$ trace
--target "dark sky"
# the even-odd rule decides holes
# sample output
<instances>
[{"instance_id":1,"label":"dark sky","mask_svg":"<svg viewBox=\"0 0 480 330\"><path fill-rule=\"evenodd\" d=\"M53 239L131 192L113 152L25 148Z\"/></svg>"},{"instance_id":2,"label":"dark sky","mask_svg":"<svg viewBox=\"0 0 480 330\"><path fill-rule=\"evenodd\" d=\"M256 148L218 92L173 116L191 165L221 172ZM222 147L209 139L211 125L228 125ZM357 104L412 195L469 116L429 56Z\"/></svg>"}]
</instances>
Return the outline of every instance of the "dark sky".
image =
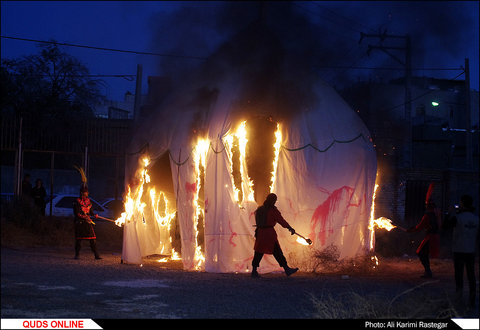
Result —
<instances>
[{"instance_id":1,"label":"dark sky","mask_svg":"<svg viewBox=\"0 0 480 330\"><path fill-rule=\"evenodd\" d=\"M55 40L59 42L122 50L168 54L177 56L156 56L62 46L65 51L79 58L89 69L91 74L100 75L135 74L138 62L143 65L143 91L146 92L146 81L147 77L194 66L202 61L195 57L207 57L222 41L227 40L251 21L259 17L260 9L258 2L224 2L114 1L1 1L1 36L43 40ZM479 1L413 1L334 1L304 2L268 2L263 10L279 29L285 29L286 39L295 47L312 47L319 55L314 68L322 79L335 86L342 86L346 78L354 80L372 78L383 80L403 75L402 65L381 51L375 49L367 56L367 45L379 45L379 38L366 38L359 44L360 32L377 35L385 30L388 35L410 35L412 40L412 65L415 70L413 75L465 79L458 68L464 65L465 58L470 58L471 88L479 90ZM1 58L12 58L35 53L37 43L1 38ZM122 78L103 78L106 82L103 93L111 99L121 100L125 91L135 92L135 81ZM384 45L402 46L403 39L390 39L384 40ZM404 58L403 51L391 51L400 59Z\"/></svg>"}]
</instances>

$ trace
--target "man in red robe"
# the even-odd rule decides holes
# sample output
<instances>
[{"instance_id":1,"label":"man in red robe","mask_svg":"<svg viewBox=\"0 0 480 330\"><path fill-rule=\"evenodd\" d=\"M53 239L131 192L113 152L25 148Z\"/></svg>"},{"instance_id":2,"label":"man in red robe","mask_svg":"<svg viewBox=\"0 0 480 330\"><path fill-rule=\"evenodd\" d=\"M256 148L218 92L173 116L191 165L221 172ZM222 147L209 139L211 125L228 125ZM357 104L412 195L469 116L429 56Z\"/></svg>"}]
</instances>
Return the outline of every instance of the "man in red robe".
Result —
<instances>
[{"instance_id":1,"label":"man in red robe","mask_svg":"<svg viewBox=\"0 0 480 330\"><path fill-rule=\"evenodd\" d=\"M278 223L283 227L288 229L292 235L296 232L295 231L282 216L279 210L275 206L277 198L276 194L270 193L262 205L255 211L256 223L255 239L254 251L255 251L252 263L253 268L251 276L254 277L259 277L257 269L264 254L273 254L280 266L284 268L286 275L289 276L298 271L298 268L290 268L287 264L286 259L280 247L274 226Z\"/></svg>"},{"instance_id":2,"label":"man in red robe","mask_svg":"<svg viewBox=\"0 0 480 330\"><path fill-rule=\"evenodd\" d=\"M86 185L82 185L80 189L80 197L75 200L73 207L74 214L75 244L75 259L79 259L79 254L82 240L88 240L90 244L90 247L96 259L102 259L99 255L97 251L96 244L96 235L93 227L95 223L92 221L91 216L97 217L97 215L93 213L91 201L88 196L89 194L88 189Z\"/></svg>"},{"instance_id":3,"label":"man in red robe","mask_svg":"<svg viewBox=\"0 0 480 330\"><path fill-rule=\"evenodd\" d=\"M415 226L407 229L407 232L418 232L423 230L427 231L424 238L417 249L416 252L425 270L423 278L432 278L432 272L430 266L430 257L435 258L439 256L439 238L438 229L439 229L437 217L435 210L435 203L431 200L426 201L426 210L420 222Z\"/></svg>"}]
</instances>

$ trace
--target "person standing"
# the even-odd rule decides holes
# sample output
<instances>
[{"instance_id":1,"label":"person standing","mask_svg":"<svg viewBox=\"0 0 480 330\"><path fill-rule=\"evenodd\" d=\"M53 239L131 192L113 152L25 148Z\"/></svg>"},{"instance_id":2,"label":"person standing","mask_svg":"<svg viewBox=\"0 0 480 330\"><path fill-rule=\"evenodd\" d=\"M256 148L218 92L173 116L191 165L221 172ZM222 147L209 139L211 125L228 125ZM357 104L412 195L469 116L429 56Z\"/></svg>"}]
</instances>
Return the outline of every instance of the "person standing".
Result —
<instances>
[{"instance_id":1,"label":"person standing","mask_svg":"<svg viewBox=\"0 0 480 330\"><path fill-rule=\"evenodd\" d=\"M35 187L32 188L31 192L34 203L39 212L42 216L45 216L45 205L46 205L45 201L46 195L46 191L43 185L43 183L41 179L37 179Z\"/></svg>"},{"instance_id":2,"label":"person standing","mask_svg":"<svg viewBox=\"0 0 480 330\"><path fill-rule=\"evenodd\" d=\"M97 252L96 243L96 235L93 226L96 224L92 221L91 216L97 217L98 215L93 213L91 201L88 196L89 194L86 177L82 168L77 168L82 176L82 184L80 190L80 197L75 200L73 204L74 220L75 242L75 259L79 259L79 255L81 247L81 240L88 240L92 251L96 259L102 259Z\"/></svg>"},{"instance_id":3,"label":"person standing","mask_svg":"<svg viewBox=\"0 0 480 330\"><path fill-rule=\"evenodd\" d=\"M287 261L281 249L274 226L278 223L283 227L288 229L292 235L295 234L295 231L282 216L279 210L275 206L277 198L276 194L270 193L266 198L262 206L258 207L255 213L256 223L254 251L254 256L252 262L253 269L251 275L254 278L260 277L258 273L257 269L264 254L272 254L281 267L283 267L287 276L289 276L298 271L298 268L290 268L287 263Z\"/></svg>"},{"instance_id":4,"label":"person standing","mask_svg":"<svg viewBox=\"0 0 480 330\"><path fill-rule=\"evenodd\" d=\"M29 200L31 199L32 191L32 185L30 180L31 178L30 174L26 173L28 174L25 174L22 183L21 193L22 197L26 198Z\"/></svg>"},{"instance_id":5,"label":"person standing","mask_svg":"<svg viewBox=\"0 0 480 330\"><path fill-rule=\"evenodd\" d=\"M435 204L430 198L426 202L426 210L421 220L417 225L407 229L407 232L418 232L424 230L426 231L425 237L417 248L416 252L419 259L424 268L424 274L420 277L425 278L432 278L432 272L430 266L430 257L435 258L439 256L439 238L438 229L439 229L437 217L435 210Z\"/></svg>"},{"instance_id":6,"label":"person standing","mask_svg":"<svg viewBox=\"0 0 480 330\"><path fill-rule=\"evenodd\" d=\"M475 303L476 289L476 282L474 266L476 248L478 247L479 231L479 217L473 213L474 209L473 204L473 198L469 195L462 195L460 201L459 207L456 213L454 209L450 208L442 227L445 229L453 228L452 243L452 247L454 266L456 290L458 298L461 299L463 291L463 273L465 267L469 286L469 301L470 307L474 307Z\"/></svg>"}]
</instances>

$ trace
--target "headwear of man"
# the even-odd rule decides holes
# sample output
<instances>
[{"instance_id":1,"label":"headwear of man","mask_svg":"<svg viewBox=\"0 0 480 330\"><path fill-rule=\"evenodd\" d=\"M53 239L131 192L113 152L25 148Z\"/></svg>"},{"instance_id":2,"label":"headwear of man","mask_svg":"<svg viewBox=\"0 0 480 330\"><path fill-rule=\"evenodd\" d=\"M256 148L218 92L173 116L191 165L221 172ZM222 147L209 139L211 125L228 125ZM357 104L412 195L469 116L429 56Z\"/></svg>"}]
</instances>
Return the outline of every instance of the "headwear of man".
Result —
<instances>
[{"instance_id":1,"label":"headwear of man","mask_svg":"<svg viewBox=\"0 0 480 330\"><path fill-rule=\"evenodd\" d=\"M82 184L80 188L80 194L81 196L84 192L88 192L88 186L86 184Z\"/></svg>"},{"instance_id":2,"label":"headwear of man","mask_svg":"<svg viewBox=\"0 0 480 330\"><path fill-rule=\"evenodd\" d=\"M277 198L276 194L272 193L270 193L266 198L263 204L265 206L268 208L274 206L277 200Z\"/></svg>"},{"instance_id":3,"label":"headwear of man","mask_svg":"<svg viewBox=\"0 0 480 330\"><path fill-rule=\"evenodd\" d=\"M82 167L74 166L77 170L81 176L81 179L82 183L80 187L80 194L81 196L84 192L88 192L87 178L85 172Z\"/></svg>"}]
</instances>

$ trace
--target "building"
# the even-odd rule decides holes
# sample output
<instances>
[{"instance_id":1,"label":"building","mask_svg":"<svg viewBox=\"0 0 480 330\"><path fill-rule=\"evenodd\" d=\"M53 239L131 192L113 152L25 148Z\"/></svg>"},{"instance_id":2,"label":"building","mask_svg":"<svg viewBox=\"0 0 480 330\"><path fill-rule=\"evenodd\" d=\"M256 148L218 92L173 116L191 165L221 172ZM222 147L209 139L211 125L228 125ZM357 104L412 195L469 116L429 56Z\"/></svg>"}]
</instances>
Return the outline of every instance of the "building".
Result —
<instances>
[{"instance_id":1,"label":"building","mask_svg":"<svg viewBox=\"0 0 480 330\"><path fill-rule=\"evenodd\" d=\"M124 99L121 101L108 100L104 100L102 103L95 106L95 115L97 118L114 119L134 119L135 95L128 91L124 95ZM146 104L147 102L147 95L141 95L141 105Z\"/></svg>"},{"instance_id":2,"label":"building","mask_svg":"<svg viewBox=\"0 0 480 330\"><path fill-rule=\"evenodd\" d=\"M479 91L470 91L470 117L466 105L465 82L425 77L412 77L411 115L409 123L405 115L405 87L403 78L386 83L359 83L343 91L342 96L363 119L370 131L377 151L378 166L376 210L377 214L390 218L396 223L408 227L417 223L424 211L425 195L430 183L435 182L434 198L442 211L446 211L450 205L457 203L461 195L467 193L473 196L478 211L479 190ZM411 156L409 163L404 160Z\"/></svg>"}]
</instances>

